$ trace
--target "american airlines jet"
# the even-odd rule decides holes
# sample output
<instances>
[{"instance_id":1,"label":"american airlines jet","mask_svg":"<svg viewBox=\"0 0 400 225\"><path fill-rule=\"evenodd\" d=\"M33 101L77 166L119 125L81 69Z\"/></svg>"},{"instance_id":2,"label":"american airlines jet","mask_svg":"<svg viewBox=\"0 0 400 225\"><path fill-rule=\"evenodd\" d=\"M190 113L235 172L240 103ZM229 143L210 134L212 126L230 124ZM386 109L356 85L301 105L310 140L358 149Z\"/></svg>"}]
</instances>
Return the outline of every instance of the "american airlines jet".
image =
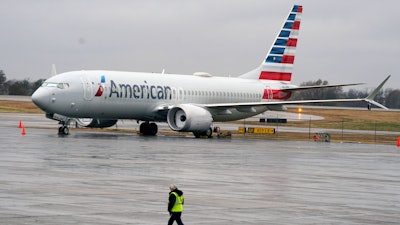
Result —
<instances>
[{"instance_id":1,"label":"american airlines jet","mask_svg":"<svg viewBox=\"0 0 400 225\"><path fill-rule=\"evenodd\" d=\"M91 71L77 71L58 74L46 80L43 84L32 96L32 101L45 112L47 117L60 121L59 134L69 134L69 122L73 119L82 125L90 127L107 127L112 126L120 119L131 119L141 121L140 132L145 135L154 135L159 131L155 122L167 122L172 130L180 132L192 132L196 137L212 135L213 122L233 121L254 116L268 110L285 110L285 104L292 104L355 101L365 101L383 108L385 107L374 101L374 97L389 77L385 79L380 86L367 97L363 99L340 99L289 101L292 92L305 89L353 85L352 84L299 87L291 84L293 66L303 6L294 5L284 23L266 57L257 68L235 78L231 77L216 77L204 72L197 72L192 75L184 75L156 73L105 71L101 70Z\"/></svg>"}]
</instances>

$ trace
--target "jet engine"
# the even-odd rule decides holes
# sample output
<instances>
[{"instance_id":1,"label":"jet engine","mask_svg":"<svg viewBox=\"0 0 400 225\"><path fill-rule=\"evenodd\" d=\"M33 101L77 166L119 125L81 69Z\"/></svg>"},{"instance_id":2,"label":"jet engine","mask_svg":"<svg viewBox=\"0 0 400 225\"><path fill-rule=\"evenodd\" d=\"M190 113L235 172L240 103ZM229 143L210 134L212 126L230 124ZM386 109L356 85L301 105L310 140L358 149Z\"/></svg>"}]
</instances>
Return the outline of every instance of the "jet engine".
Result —
<instances>
[{"instance_id":1,"label":"jet engine","mask_svg":"<svg viewBox=\"0 0 400 225\"><path fill-rule=\"evenodd\" d=\"M87 118L80 118L76 119L76 121L80 126L94 128L103 128L110 127L116 124L118 120L107 120L103 119Z\"/></svg>"},{"instance_id":2,"label":"jet engine","mask_svg":"<svg viewBox=\"0 0 400 225\"><path fill-rule=\"evenodd\" d=\"M175 131L186 132L193 132L195 135L203 133L207 134L207 131L211 130L211 126L213 121L213 119L209 111L201 107L193 105L187 104L182 104L176 106L169 110L167 117L167 122L171 129Z\"/></svg>"}]
</instances>

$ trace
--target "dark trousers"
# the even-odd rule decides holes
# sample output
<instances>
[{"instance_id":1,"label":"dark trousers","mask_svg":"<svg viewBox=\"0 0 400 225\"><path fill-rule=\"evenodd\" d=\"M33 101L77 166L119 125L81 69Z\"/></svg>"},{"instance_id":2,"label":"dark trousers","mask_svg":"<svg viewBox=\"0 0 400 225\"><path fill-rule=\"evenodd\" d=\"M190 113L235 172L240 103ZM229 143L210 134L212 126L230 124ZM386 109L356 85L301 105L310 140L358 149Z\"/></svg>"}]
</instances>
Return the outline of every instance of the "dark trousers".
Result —
<instances>
[{"instance_id":1,"label":"dark trousers","mask_svg":"<svg viewBox=\"0 0 400 225\"><path fill-rule=\"evenodd\" d=\"M170 218L168 222L168 225L172 225L174 222L175 221L176 221L178 225L184 225L181 219L181 216L182 212L174 212L170 213Z\"/></svg>"}]
</instances>

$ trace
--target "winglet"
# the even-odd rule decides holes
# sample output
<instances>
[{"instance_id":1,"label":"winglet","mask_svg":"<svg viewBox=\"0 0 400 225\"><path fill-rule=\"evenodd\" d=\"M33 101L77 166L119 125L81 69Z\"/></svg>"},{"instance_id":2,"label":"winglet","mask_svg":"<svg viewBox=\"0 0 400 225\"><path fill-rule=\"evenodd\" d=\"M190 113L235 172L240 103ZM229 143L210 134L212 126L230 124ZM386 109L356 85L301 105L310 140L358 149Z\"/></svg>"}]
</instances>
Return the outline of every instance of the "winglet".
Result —
<instances>
[{"instance_id":1,"label":"winglet","mask_svg":"<svg viewBox=\"0 0 400 225\"><path fill-rule=\"evenodd\" d=\"M388 108L377 102L373 100L378 93L382 88L383 86L391 76L390 74L378 87L374 89L374 91L365 98L364 99L365 101L369 103L377 106L384 109L388 110Z\"/></svg>"}]
</instances>

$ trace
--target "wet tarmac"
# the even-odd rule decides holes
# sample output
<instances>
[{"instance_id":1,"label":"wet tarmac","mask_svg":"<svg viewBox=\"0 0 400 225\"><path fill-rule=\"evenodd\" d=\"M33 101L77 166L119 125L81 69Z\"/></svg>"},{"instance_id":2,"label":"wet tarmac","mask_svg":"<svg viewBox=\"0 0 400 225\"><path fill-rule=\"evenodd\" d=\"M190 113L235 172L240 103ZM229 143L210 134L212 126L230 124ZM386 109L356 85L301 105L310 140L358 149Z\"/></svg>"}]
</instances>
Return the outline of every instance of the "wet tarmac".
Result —
<instances>
[{"instance_id":1,"label":"wet tarmac","mask_svg":"<svg viewBox=\"0 0 400 225\"><path fill-rule=\"evenodd\" d=\"M185 224L214 224L218 225L251 224L398 224L400 220L400 150L397 146L279 141L247 139L196 139L190 136L167 136L145 137L128 133L99 133L88 131L74 131L70 136L58 136L55 129L32 128L39 126L56 128L56 123L37 115L11 114L0 114L0 224L166 224L169 216L167 212L168 186L174 182L184 191L185 201L183 220ZM26 135L21 135L21 129L17 127L20 119L26 127Z\"/></svg>"}]
</instances>

